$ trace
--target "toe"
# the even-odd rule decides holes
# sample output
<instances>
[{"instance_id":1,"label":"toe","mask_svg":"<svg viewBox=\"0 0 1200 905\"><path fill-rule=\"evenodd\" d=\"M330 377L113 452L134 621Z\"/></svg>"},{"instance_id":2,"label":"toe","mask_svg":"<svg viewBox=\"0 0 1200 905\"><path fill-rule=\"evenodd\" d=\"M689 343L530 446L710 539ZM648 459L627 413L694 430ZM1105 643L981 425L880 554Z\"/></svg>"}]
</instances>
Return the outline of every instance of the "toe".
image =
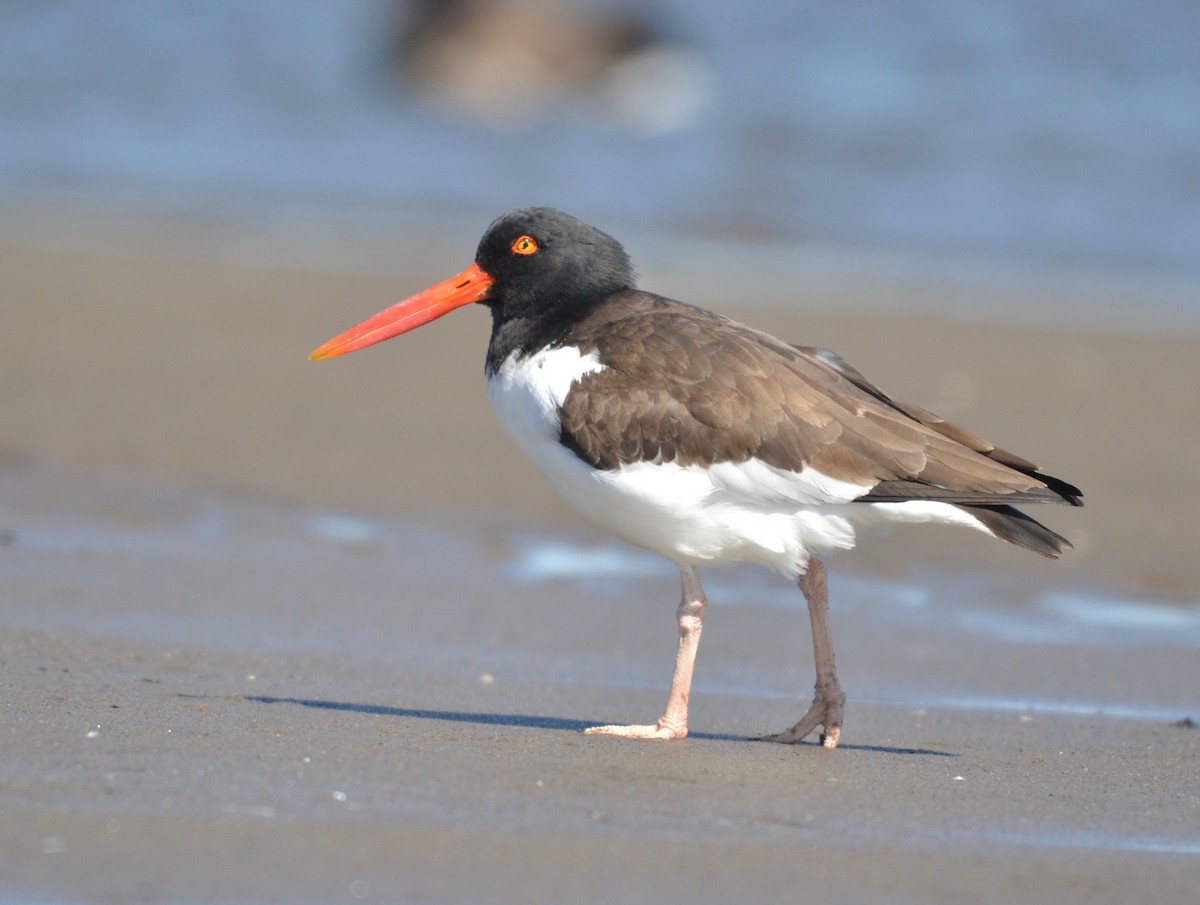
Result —
<instances>
[{"instance_id":1,"label":"toe","mask_svg":"<svg viewBox=\"0 0 1200 905\"><path fill-rule=\"evenodd\" d=\"M674 740L686 737L687 733L686 728L679 729L661 725L609 725L590 727L583 730L585 734L595 734L612 735L625 738L645 740Z\"/></svg>"}]
</instances>

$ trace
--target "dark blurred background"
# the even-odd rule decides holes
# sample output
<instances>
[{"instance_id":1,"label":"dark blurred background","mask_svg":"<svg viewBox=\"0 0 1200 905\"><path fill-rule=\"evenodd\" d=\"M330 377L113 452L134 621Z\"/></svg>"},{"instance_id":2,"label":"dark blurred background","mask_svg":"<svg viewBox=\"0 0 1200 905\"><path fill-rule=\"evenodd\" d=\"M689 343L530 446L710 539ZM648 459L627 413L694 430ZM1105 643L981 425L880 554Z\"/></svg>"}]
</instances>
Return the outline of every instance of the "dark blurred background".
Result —
<instances>
[{"instance_id":1,"label":"dark blurred background","mask_svg":"<svg viewBox=\"0 0 1200 905\"><path fill-rule=\"evenodd\" d=\"M498 212L534 203L559 206L626 238L649 235L693 243L707 261L713 241L736 244L719 256L759 254L763 271L784 273L798 251L830 266L991 278L1090 281L1099 287L1138 285L1147 318L1200 320L1200 79L1200 5L1190 0L1014 0L826 3L785 0L732 4L715 0L256 0L112 0L8 0L0 5L0 202L13 214L95 211L191 218L214 217L293 235L412 236L415 225L475 237Z\"/></svg>"}]
</instances>

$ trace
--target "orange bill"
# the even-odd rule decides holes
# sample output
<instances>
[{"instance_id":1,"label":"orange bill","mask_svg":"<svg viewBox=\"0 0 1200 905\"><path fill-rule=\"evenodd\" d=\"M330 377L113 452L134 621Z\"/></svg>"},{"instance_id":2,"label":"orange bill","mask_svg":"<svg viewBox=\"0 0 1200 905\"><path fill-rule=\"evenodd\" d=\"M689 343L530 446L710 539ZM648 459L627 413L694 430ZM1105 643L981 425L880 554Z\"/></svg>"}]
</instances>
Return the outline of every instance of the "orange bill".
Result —
<instances>
[{"instance_id":1,"label":"orange bill","mask_svg":"<svg viewBox=\"0 0 1200 905\"><path fill-rule=\"evenodd\" d=\"M325 343L308 355L310 360L326 359L352 352L397 336L430 322L459 307L487 299L494 279L476 264L466 270L382 311Z\"/></svg>"}]
</instances>

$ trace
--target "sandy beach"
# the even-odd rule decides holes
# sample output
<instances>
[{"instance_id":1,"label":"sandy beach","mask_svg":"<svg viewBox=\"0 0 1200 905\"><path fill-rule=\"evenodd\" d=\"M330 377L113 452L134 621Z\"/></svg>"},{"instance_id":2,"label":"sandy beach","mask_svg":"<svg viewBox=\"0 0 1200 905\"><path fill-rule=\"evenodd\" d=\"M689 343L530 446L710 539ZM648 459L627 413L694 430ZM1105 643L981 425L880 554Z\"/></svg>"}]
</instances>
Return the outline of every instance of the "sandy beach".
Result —
<instances>
[{"instance_id":1,"label":"sandy beach","mask_svg":"<svg viewBox=\"0 0 1200 905\"><path fill-rule=\"evenodd\" d=\"M6 342L0 365L0 676L5 692L0 798L0 903L39 902L866 902L1193 902L1200 882L1200 563L1192 518L1200 444L1200 336L1145 330L1126 335L1091 328L1082 302L1075 327L1037 328L1001 319L895 314L931 287L892 284L893 312L872 312L852 285L840 310L794 287L795 303L729 312L792 341L830 346L891 392L960 422L1084 488L1087 507L1036 512L1077 547L1057 564L965 532L899 529L830 562L833 627L849 707L840 750L755 744L746 739L793 723L812 688L808 619L796 589L760 569L714 572L687 741L648 745L580 735L592 723L652 719L662 707L673 649L676 578L670 565L611 540L570 512L508 442L488 409L481 368L489 321L473 310L362 355L314 365L305 354L330 335L470 261L437 256L397 274L246 263L213 236L206 242L145 250L134 243L51 244L13 221L0 226L0 297ZM674 285L665 269L648 288L720 309L721 298ZM995 311L1030 303L993 288Z\"/></svg>"}]
</instances>

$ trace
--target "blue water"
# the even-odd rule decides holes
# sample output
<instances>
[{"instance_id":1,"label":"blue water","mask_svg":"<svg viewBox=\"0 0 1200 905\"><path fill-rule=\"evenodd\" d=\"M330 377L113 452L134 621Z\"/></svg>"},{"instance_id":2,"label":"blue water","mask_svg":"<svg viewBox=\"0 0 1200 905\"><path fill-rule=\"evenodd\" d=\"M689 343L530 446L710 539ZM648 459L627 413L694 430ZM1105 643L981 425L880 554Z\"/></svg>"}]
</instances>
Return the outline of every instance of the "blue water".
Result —
<instances>
[{"instance_id":1,"label":"blue water","mask_svg":"<svg viewBox=\"0 0 1200 905\"><path fill-rule=\"evenodd\" d=\"M507 207L552 203L619 232L622 225L683 234L754 236L793 247L810 242L925 259L982 261L1018 271L1078 270L1194 289L1200 282L1200 5L1186 0L1130 0L1099 5L1081 0L826 4L788 0L731 5L713 0L584 3L589 10L622 6L639 10L686 59L680 94L666 96L660 121L621 122L588 103L567 101L535 111L508 129L431 105L407 90L383 64L397 5L379 0L208 0L184 3L63 1L0 4L0 200L23 205L105 202L284 219L438 210L481 223Z\"/></svg>"},{"instance_id":2,"label":"blue water","mask_svg":"<svg viewBox=\"0 0 1200 905\"><path fill-rule=\"evenodd\" d=\"M932 585L892 578L884 580L862 575L838 575L834 609L872 611L872 618L920 627L933 627L1004 642L1096 648L1141 645L1200 648L1200 608L1147 599L1118 597L1081 589L1046 588L1035 592L1029 606L1007 608L991 598L995 592L968 578L957 581L971 586L935 595ZM529 539L507 569L508 578L526 584L566 581L594 594L621 595L646 578L670 581L675 575L674 566L652 553L618 544L584 545L563 540ZM712 570L705 583L709 600L722 607L756 606L803 609L803 599L790 584L761 569ZM942 576L937 584L955 586L955 580Z\"/></svg>"}]
</instances>

